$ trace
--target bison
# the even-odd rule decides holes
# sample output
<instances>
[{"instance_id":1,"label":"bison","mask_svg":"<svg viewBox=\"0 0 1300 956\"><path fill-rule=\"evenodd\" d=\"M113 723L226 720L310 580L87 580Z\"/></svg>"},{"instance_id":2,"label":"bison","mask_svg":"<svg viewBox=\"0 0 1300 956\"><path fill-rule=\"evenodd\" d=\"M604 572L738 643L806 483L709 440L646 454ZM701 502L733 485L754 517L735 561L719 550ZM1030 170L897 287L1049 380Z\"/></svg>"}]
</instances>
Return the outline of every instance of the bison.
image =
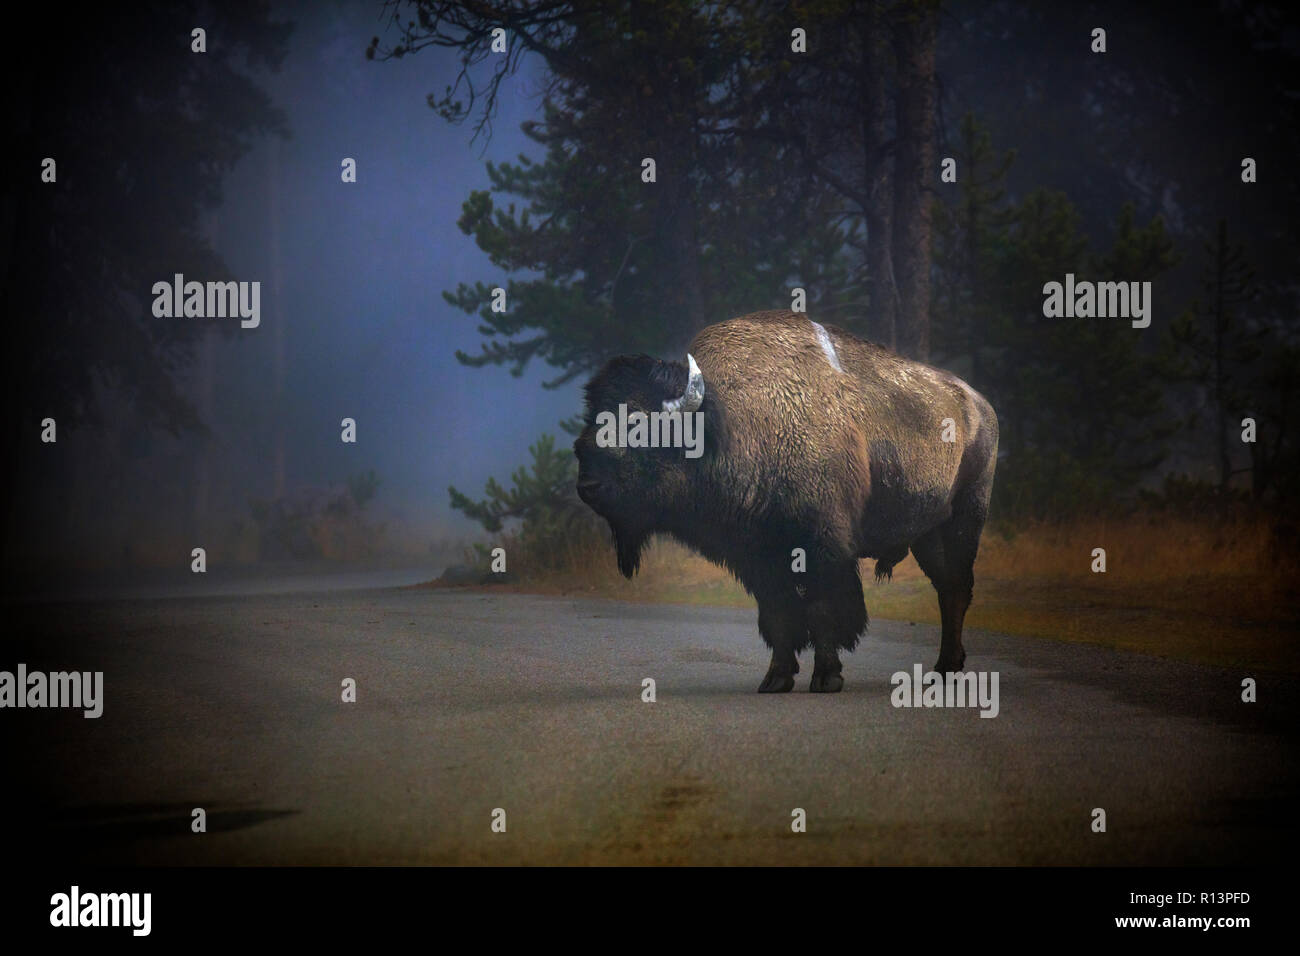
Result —
<instances>
[{"instance_id":1,"label":"bison","mask_svg":"<svg viewBox=\"0 0 1300 956\"><path fill-rule=\"evenodd\" d=\"M773 654L759 693L788 692L799 669L796 655L811 644L815 655L810 691L832 693L843 688L839 650L853 650L868 624L857 560L873 557L878 581L911 551L937 591L943 626L936 671L951 672L963 667L962 625L972 598L974 561L988 508L997 454L998 424L989 402L959 378L793 312L771 311L738 317L706 327L691 342L686 363L662 361L646 355L615 357L586 384L585 427L573 446L579 463L577 493L612 529L620 571L630 579L638 569L642 547L653 533L667 534L730 570L757 601L759 632ZM673 447L619 447L605 427L622 404L622 415L679 412L703 423L703 450L693 458Z\"/></svg>"}]
</instances>

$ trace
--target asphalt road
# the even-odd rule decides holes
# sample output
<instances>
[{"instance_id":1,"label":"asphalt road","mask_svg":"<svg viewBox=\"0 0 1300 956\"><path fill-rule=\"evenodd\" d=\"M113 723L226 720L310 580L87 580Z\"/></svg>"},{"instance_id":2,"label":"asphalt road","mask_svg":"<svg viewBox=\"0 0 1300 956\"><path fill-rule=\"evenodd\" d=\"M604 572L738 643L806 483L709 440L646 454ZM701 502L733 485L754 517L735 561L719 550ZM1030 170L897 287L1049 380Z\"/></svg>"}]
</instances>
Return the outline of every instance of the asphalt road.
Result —
<instances>
[{"instance_id":1,"label":"asphalt road","mask_svg":"<svg viewBox=\"0 0 1300 956\"><path fill-rule=\"evenodd\" d=\"M92 863L200 864L677 863L910 864L1207 864L1291 862L1297 849L1297 679L1186 665L1086 646L969 631L967 667L999 674L999 715L987 720L974 709L905 709L892 707L890 675L936 659L937 627L875 620L861 648L845 658L843 693L807 694L812 661L807 653L793 694L754 694L768 663L752 610L639 605L482 592L391 589L290 595L249 595L7 607L0 669L104 670L104 717L93 721L67 711L0 710L19 745L7 759L6 835ZM1258 678L1258 703L1240 702L1242 676ZM208 833L190 832L193 807L206 808ZM357 681L357 702L341 702L341 680ZM791 832L793 809L806 811L806 833ZM1093 808L1106 810L1106 833L1092 830ZM641 701L646 677L656 680L657 701ZM495 808L506 813L506 833L490 828Z\"/></svg>"}]
</instances>

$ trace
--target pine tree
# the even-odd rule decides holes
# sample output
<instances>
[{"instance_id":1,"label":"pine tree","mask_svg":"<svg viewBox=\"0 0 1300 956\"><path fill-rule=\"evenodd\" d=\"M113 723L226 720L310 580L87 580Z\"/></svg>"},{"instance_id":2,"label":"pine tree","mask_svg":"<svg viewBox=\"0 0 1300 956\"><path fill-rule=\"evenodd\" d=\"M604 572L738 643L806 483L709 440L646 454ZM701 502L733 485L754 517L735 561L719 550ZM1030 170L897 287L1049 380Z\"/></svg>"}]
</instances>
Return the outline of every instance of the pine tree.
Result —
<instances>
[{"instance_id":1,"label":"pine tree","mask_svg":"<svg viewBox=\"0 0 1300 956\"><path fill-rule=\"evenodd\" d=\"M1141 346L1144 331L1119 318L1048 318L1043 315L1043 277L1063 279L1066 273L1102 281L1154 280L1177 261L1173 246L1158 216L1141 227L1130 204L1120 209L1114 245L1105 254L1088 254L1086 237L1080 233L1078 211L1063 194L1037 190L1016 207L1006 253L1000 260L1003 273L995 287L1004 299L996 308L987 391L1001 419L1001 446L1008 460L1000 468L997 493L1004 508L1059 515L1110 502L1135 491L1142 478L1164 460L1175 424L1166 417L1162 387L1154 372L1154 361ZM1157 284L1154 301L1163 301Z\"/></svg>"},{"instance_id":2,"label":"pine tree","mask_svg":"<svg viewBox=\"0 0 1300 956\"><path fill-rule=\"evenodd\" d=\"M743 45L753 39L729 11L672 0L657 4L549 5L545 11L498 2L467 7L442 3L414 3L419 13L390 55L407 55L429 44L457 47L465 65L480 64L489 53L493 27L505 27L510 47L485 88L468 87L470 100L484 103L479 125L489 116L498 85L526 51L540 57L546 69L542 116L523 130L545 153L540 162L521 155L517 163L488 164L489 189L475 191L464 204L459 224L496 267L508 273L503 311L493 282L464 283L444 297L477 318L484 341L480 354L457 354L471 366L504 365L518 376L536 358L560 371L544 384L553 388L593 370L616 353L645 352L681 358L690 338L707 323L755 309L790 306L792 285L805 287L811 305L838 302L828 284L843 282L843 268L825 249L843 245L828 191L805 173L794 150L779 141L738 141L729 133L736 87L745 87ZM472 115L452 89L432 102L443 116L457 121ZM654 160L654 182L643 181L645 159Z\"/></svg>"},{"instance_id":3,"label":"pine tree","mask_svg":"<svg viewBox=\"0 0 1300 956\"><path fill-rule=\"evenodd\" d=\"M1005 256L1013 210L1006 202L1004 180L1015 159L1015 151L995 155L988 132L968 113L962 118L956 155L958 176L953 199L935 204L933 265L936 285L932 299L932 322L937 360L952 364L953 360L964 356L970 365L967 380L977 389L984 387L986 353L994 343L992 334L997 308L1005 298L995 286L1000 277L999 257Z\"/></svg>"},{"instance_id":4,"label":"pine tree","mask_svg":"<svg viewBox=\"0 0 1300 956\"><path fill-rule=\"evenodd\" d=\"M1204 300L1197 300L1171 327L1170 337L1182 360L1174 365L1171 378L1192 383L1202 389L1211 416L1219 490L1225 493L1234 474L1232 450L1239 431L1239 421L1251 402L1257 363L1263 352L1264 329L1247 324L1239 309L1255 297L1254 273L1247 263L1242 245L1230 243L1226 220L1220 218L1214 239L1205 245L1209 266L1204 279Z\"/></svg>"},{"instance_id":5,"label":"pine tree","mask_svg":"<svg viewBox=\"0 0 1300 956\"><path fill-rule=\"evenodd\" d=\"M485 486L485 498L475 501L453 487L449 488L451 506L477 522L487 531L494 534L502 532L507 521L521 521L521 538L526 550L531 554L544 560L567 542L588 523L590 513L576 496L577 462L568 449L557 449L553 435L544 434L530 447L531 465L518 467L512 474L513 487L505 488L490 476Z\"/></svg>"}]
</instances>

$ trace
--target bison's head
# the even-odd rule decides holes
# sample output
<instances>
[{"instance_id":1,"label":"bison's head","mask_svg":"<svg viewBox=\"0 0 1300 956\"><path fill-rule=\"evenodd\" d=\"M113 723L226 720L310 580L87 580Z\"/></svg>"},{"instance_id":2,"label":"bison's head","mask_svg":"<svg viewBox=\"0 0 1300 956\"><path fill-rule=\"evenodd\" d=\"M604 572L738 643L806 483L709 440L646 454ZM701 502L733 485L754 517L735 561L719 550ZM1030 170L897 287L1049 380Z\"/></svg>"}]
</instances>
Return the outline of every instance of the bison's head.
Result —
<instances>
[{"instance_id":1,"label":"bison's head","mask_svg":"<svg viewBox=\"0 0 1300 956\"><path fill-rule=\"evenodd\" d=\"M630 579L638 568L642 546L653 532L664 529L666 516L680 510L689 487L689 473L697 461L685 458L682 447L624 447L601 440L603 421L605 438L609 436L607 412L618 422L622 405L623 415L677 412L690 416L704 405L704 379L692 356L687 355L687 363L666 362L642 355L612 359L586 386L585 428L573 445L579 464L577 491L582 500L608 522L614 535L619 570Z\"/></svg>"}]
</instances>

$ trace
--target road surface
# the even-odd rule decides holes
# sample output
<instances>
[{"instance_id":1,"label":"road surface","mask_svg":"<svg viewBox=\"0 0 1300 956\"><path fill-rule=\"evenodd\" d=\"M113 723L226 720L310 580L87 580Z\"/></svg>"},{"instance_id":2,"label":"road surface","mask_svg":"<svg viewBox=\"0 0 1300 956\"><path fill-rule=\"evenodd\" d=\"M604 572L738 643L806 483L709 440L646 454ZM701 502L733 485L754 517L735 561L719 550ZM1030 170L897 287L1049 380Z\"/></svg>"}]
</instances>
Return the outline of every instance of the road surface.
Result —
<instances>
[{"instance_id":1,"label":"road surface","mask_svg":"<svg viewBox=\"0 0 1300 956\"><path fill-rule=\"evenodd\" d=\"M967 667L999 674L999 714L990 720L974 709L903 709L891 704L890 675L936 659L937 627L876 620L858 651L845 657L843 694L809 695L810 654L792 694L754 694L768 664L752 610L642 605L492 592L395 589L8 606L1 669L104 670L104 715L96 721L65 710L0 710L20 745L7 762L8 831L86 862L116 864L1201 864L1291 862L1295 849L1297 679L1187 665L1094 647L969 631ZM1258 679L1258 703L1240 701L1244 676ZM192 809L206 811L207 833L191 833ZM341 700L343 679L356 680L356 703ZM656 701L642 701L643 679L656 681ZM1105 809L1106 832L1093 832L1094 808ZM792 832L795 809L806 815L806 832ZM505 811L505 833L491 829L496 809Z\"/></svg>"}]
</instances>

